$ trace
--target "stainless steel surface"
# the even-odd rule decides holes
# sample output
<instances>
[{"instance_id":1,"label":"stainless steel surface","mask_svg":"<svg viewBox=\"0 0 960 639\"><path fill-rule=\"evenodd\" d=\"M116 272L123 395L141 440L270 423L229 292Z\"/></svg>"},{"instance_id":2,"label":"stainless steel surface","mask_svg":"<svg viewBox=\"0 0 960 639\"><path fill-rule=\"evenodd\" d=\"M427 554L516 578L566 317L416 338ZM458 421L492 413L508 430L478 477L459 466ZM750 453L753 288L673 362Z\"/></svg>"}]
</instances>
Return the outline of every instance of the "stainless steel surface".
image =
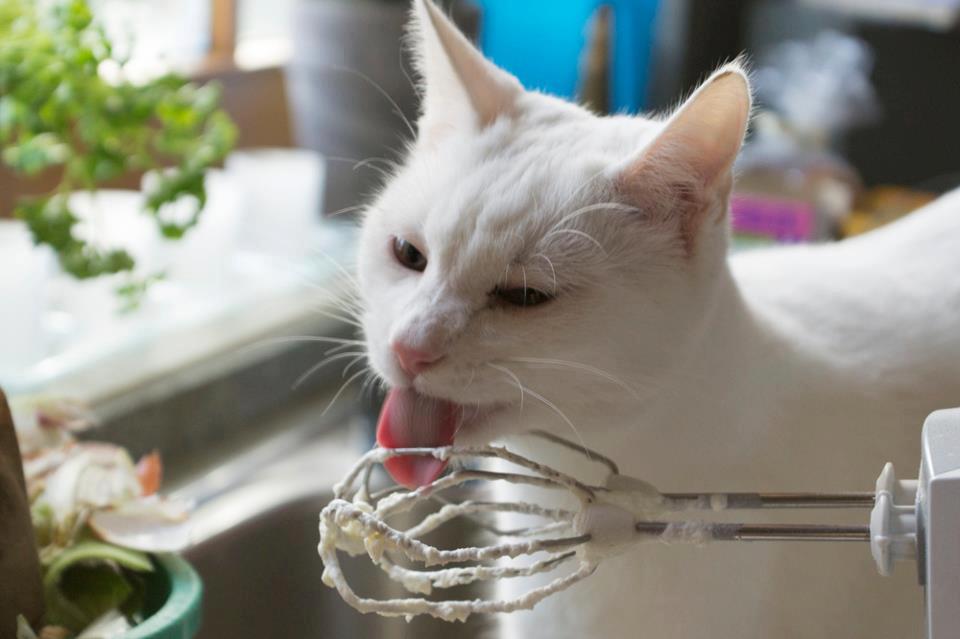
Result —
<instances>
[{"instance_id":1,"label":"stainless steel surface","mask_svg":"<svg viewBox=\"0 0 960 639\"><path fill-rule=\"evenodd\" d=\"M357 613L343 602L337 592L321 584L322 564L317 554L317 513L330 500L330 493L316 493L276 504L195 547L187 556L202 576L206 587L203 624L199 639L262 639L270 637L389 638L478 637L485 621L478 617L465 624L450 625L432 619L418 618L409 624L401 619L390 619ZM344 571L359 593L380 599L405 595L365 557L343 560ZM458 531L452 529L441 543L453 547L464 543L457 540ZM476 598L479 592L460 589L449 592L455 598Z\"/></svg>"},{"instance_id":2,"label":"stainless steel surface","mask_svg":"<svg viewBox=\"0 0 960 639\"><path fill-rule=\"evenodd\" d=\"M707 509L711 509L713 503L718 501L723 504L723 509L810 509L861 508L868 509L873 507L875 502L875 492L849 492L832 494L820 493L718 493L714 494L704 493L664 493L665 498L678 504L689 503L692 510L701 504Z\"/></svg>"},{"instance_id":3,"label":"stainless steel surface","mask_svg":"<svg viewBox=\"0 0 960 639\"><path fill-rule=\"evenodd\" d=\"M813 525L797 524L750 524L728 523L712 523L706 525L705 532L709 533L709 539L720 541L811 541L844 542L851 541L870 542L870 531L868 526ZM635 527L638 533L655 536L660 536L665 532L670 524L666 522L639 522Z\"/></svg>"},{"instance_id":4,"label":"stainless steel surface","mask_svg":"<svg viewBox=\"0 0 960 639\"><path fill-rule=\"evenodd\" d=\"M428 618L418 618L411 622L359 614L345 604L336 592L321 583L323 566L317 553L319 512L332 497L332 487L369 444L362 434L363 428L349 428L349 418L340 418L343 427L317 435L317 427L306 416L320 413L307 410L301 427L292 427L184 485L177 492L200 502L194 517L196 545L185 554L201 574L205 584L204 620L199 639L332 638L405 638L476 637L493 626L490 620L478 615L465 624L447 624ZM407 595L366 558L342 558L345 573L360 594L381 598ZM452 548L476 543L463 528L452 525L440 530L430 539L441 547ZM478 588L457 588L443 593L445 598L476 598L484 595Z\"/></svg>"},{"instance_id":5,"label":"stainless steel surface","mask_svg":"<svg viewBox=\"0 0 960 639\"><path fill-rule=\"evenodd\" d=\"M251 439L263 438L277 421L277 415L313 401L320 395L329 396L343 383L340 367L330 366L294 389L293 385L302 374L322 359L327 346L319 342L282 339L291 335L321 335L334 338L351 336L349 328L324 318L317 318L316 306L307 304L310 318L288 324L272 333L256 337L251 344L226 346L222 352L211 354L171 374L150 380L114 397L97 402L94 406L99 422L95 428L82 434L84 438L115 443L125 447L136 457L156 449L162 453L165 466L176 474L185 465L191 465L197 456L205 458L211 451L220 451ZM349 398L338 400L337 408L348 404ZM320 406L314 415L314 422L324 408Z\"/></svg>"}]
</instances>

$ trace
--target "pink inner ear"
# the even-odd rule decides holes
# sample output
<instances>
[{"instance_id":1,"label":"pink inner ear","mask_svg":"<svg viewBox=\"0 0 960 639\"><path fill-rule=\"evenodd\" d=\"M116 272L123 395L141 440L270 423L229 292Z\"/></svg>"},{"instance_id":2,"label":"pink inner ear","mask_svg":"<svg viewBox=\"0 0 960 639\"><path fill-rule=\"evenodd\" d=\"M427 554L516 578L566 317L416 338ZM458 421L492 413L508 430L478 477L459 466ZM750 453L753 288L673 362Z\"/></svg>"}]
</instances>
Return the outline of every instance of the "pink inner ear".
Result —
<instances>
[{"instance_id":1,"label":"pink inner ear","mask_svg":"<svg viewBox=\"0 0 960 639\"><path fill-rule=\"evenodd\" d=\"M425 86L420 138L433 145L433 135L445 133L446 126L437 127L436 122L458 128L478 124L482 128L491 124L500 117L512 115L523 89L518 80L486 59L431 0L416 0L414 10L413 31L417 45L416 64Z\"/></svg>"},{"instance_id":2,"label":"pink inner ear","mask_svg":"<svg viewBox=\"0 0 960 639\"><path fill-rule=\"evenodd\" d=\"M688 257L693 255L698 234L707 216L710 206L706 185L693 169L682 169L678 162L671 162L666 153L658 149L651 149L648 153L625 169L615 180L615 189L627 202L643 211L645 219L656 226L675 229Z\"/></svg>"},{"instance_id":3,"label":"pink inner ear","mask_svg":"<svg viewBox=\"0 0 960 639\"><path fill-rule=\"evenodd\" d=\"M711 211L719 208L721 218L725 216L731 184L730 170L740 149L749 116L751 101L748 82L742 70L735 63L720 70L704 83L666 123L653 141L618 176L616 187L629 203L652 213L655 222L673 223L688 256L693 254L697 240Z\"/></svg>"}]
</instances>

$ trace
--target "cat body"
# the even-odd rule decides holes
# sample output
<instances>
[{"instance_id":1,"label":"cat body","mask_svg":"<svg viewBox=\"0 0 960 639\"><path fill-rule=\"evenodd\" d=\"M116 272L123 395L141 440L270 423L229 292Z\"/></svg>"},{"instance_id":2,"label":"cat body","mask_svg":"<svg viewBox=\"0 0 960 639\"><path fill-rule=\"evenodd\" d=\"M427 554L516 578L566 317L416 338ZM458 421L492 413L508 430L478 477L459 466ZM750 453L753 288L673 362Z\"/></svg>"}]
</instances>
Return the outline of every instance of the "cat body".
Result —
<instances>
[{"instance_id":1,"label":"cat body","mask_svg":"<svg viewBox=\"0 0 960 639\"><path fill-rule=\"evenodd\" d=\"M960 191L955 191L901 222L857 239L831 245L765 250L730 259L730 285L703 348L690 359L689 370L677 371L672 391L659 399L583 415L569 415L591 447L612 454L624 471L670 491L817 491L870 490L885 461L893 461L901 477L917 476L920 428L927 414L938 408L960 405L960 277ZM504 617L505 637L845 637L895 638L922 637L922 600L915 564L900 564L891 578L880 577L865 544L758 543L744 544L716 542L703 548L647 544L605 563L593 577L578 588L545 601L536 611ZM513 447L567 469L579 463L579 475L598 479L597 467L525 438L516 438ZM830 514L806 510L787 518L770 511L751 515L764 521L867 523L867 515L830 520ZM512 596L532 584L503 584L500 596ZM743 513L730 512L727 521L744 520Z\"/></svg>"},{"instance_id":2,"label":"cat body","mask_svg":"<svg viewBox=\"0 0 960 639\"><path fill-rule=\"evenodd\" d=\"M928 412L960 403L960 191L950 194L907 219L869 235L834 245L768 250L728 258L728 205L733 166L752 108L747 78L736 63L720 69L669 118L599 117L555 98L524 90L514 78L485 60L428 0L415 0L413 33L425 94L418 140L365 216L359 259L364 331L371 365L390 390L377 435L385 446L471 444L502 438L529 455L589 479L596 468L525 436L523 430L545 428L614 457L624 471L667 491L869 491L884 462L894 461L902 477L916 474L920 427ZM865 544L738 544L717 542L702 548L647 543L604 564L592 578L526 612L502 617L504 637L897 637L920 636L921 593L909 564L889 579L878 577ZM440 470L411 461L390 471L422 484ZM505 597L531 585L522 582L497 585Z\"/></svg>"}]
</instances>

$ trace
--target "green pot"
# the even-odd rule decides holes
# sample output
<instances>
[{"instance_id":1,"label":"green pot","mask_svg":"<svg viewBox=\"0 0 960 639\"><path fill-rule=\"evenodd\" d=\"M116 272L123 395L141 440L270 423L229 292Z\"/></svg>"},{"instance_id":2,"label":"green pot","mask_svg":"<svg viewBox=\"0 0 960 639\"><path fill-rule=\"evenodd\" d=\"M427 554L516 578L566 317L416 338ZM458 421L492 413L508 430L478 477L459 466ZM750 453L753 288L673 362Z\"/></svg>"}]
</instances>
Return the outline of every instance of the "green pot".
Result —
<instances>
[{"instance_id":1,"label":"green pot","mask_svg":"<svg viewBox=\"0 0 960 639\"><path fill-rule=\"evenodd\" d=\"M146 618L143 622L124 635L124 639L192 639L197 635L200 626L203 585L199 576L189 563L179 556L166 554L151 556L157 570L147 575Z\"/></svg>"}]
</instances>

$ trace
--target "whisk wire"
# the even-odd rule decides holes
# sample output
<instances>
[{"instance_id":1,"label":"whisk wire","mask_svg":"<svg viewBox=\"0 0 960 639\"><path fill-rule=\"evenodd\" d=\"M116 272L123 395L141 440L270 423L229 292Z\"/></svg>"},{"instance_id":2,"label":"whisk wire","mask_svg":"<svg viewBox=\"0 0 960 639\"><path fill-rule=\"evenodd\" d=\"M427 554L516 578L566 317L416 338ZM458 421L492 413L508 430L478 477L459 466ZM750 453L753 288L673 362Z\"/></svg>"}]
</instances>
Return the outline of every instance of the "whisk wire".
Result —
<instances>
[{"instance_id":1,"label":"whisk wire","mask_svg":"<svg viewBox=\"0 0 960 639\"><path fill-rule=\"evenodd\" d=\"M546 432L537 435L606 466L609 472L605 485L591 486L570 475L500 447L374 449L363 456L334 491L335 499L321 511L319 553L324 563L323 582L337 589L344 601L362 612L408 617L425 614L449 621L463 621L472 614L508 612L532 608L546 597L566 589L593 574L600 562L643 541L698 544L710 541L870 541L869 527L817 524L731 523L681 518L676 521L659 520L659 515L701 511L792 509L863 509L873 507L873 493L794 493L772 492L706 493L660 493L644 482L620 475L616 463L598 453ZM543 575L564 569L557 577L511 600L435 600L420 598L371 599L358 596L349 585L339 565L338 552L366 556L408 592L429 596L433 591L477 582ZM427 456L459 466L426 485L413 489L394 486L371 492L373 468L399 456ZM444 495L453 489L473 489L477 483L503 482L566 494L577 508L547 506L529 501L453 500ZM457 519L466 519L499 538L497 543L441 550L423 541L424 537ZM506 513L532 518L541 523L505 531L487 522L486 517ZM433 503L435 509L403 530L387 522L393 517L413 514L414 508ZM475 465L491 460L506 462L519 470L489 470ZM406 567L411 562L424 568Z\"/></svg>"}]
</instances>

